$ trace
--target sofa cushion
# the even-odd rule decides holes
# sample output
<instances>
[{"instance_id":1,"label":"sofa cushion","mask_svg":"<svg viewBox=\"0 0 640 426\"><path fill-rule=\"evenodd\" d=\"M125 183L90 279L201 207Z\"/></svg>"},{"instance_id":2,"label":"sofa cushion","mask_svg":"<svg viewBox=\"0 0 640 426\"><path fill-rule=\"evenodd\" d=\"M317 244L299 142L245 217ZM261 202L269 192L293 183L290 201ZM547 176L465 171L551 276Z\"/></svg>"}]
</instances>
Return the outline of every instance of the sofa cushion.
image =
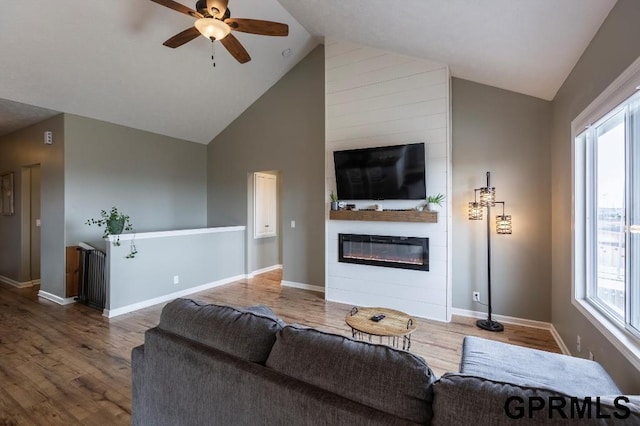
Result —
<instances>
[{"instance_id":1,"label":"sofa cushion","mask_svg":"<svg viewBox=\"0 0 640 426\"><path fill-rule=\"evenodd\" d=\"M299 326L286 326L277 335L277 339L265 365L287 375L371 407L417 423L428 423L431 417L432 384L436 377L423 359L413 354L386 346L357 341L346 337Z\"/></svg>"},{"instance_id":2,"label":"sofa cushion","mask_svg":"<svg viewBox=\"0 0 640 426\"><path fill-rule=\"evenodd\" d=\"M546 424L596 425L617 424L640 424L640 400L635 396L611 395L592 396L588 395L572 396L542 388L532 387L460 373L446 373L434 383L433 419L432 426L459 424L468 424L476 426L528 425L532 426ZM523 364L521 369L526 370L529 364Z\"/></svg>"},{"instance_id":3,"label":"sofa cushion","mask_svg":"<svg viewBox=\"0 0 640 426\"><path fill-rule=\"evenodd\" d=\"M237 309L232 307L209 304L188 299L176 299L168 304L163 308L158 328L217 349L251 362L264 363L267 358L276 339L275 335L284 325L268 307L260 305L244 309Z\"/></svg>"},{"instance_id":4,"label":"sofa cushion","mask_svg":"<svg viewBox=\"0 0 640 426\"><path fill-rule=\"evenodd\" d=\"M513 383L523 386L553 390L568 395L577 396L619 394L620 391L605 370L597 363L589 360L517 346L476 337L467 336L464 340L460 371L462 373L502 382Z\"/></svg>"},{"instance_id":5,"label":"sofa cushion","mask_svg":"<svg viewBox=\"0 0 640 426\"><path fill-rule=\"evenodd\" d=\"M147 331L143 352L134 353L133 361L141 361L137 355L142 355L143 366L138 362L131 364L134 370L133 379L132 421L134 426L195 426L210 425L233 426L259 425L264 426L316 426L320 425L341 426L411 426L416 424L332 393L286 375L257 363L250 362L182 337L154 328Z\"/></svg>"}]
</instances>

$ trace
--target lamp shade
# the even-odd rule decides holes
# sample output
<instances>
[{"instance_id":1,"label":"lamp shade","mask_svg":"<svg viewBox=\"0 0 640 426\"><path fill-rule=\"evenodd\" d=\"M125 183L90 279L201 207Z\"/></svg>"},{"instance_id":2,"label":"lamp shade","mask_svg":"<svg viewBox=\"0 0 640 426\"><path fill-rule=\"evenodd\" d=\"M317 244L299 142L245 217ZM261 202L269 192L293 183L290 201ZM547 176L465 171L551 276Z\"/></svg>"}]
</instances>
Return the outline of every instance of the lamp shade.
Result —
<instances>
[{"instance_id":1,"label":"lamp shade","mask_svg":"<svg viewBox=\"0 0 640 426\"><path fill-rule=\"evenodd\" d=\"M231 30L229 26L224 22L214 18L201 18L195 21L195 26L201 34L205 37L209 39L220 40L224 38L229 34Z\"/></svg>"},{"instance_id":2,"label":"lamp shade","mask_svg":"<svg viewBox=\"0 0 640 426\"><path fill-rule=\"evenodd\" d=\"M471 220L482 220L483 218L483 213L482 206L477 202L469 202L468 205L469 205L468 210L468 219Z\"/></svg>"},{"instance_id":3,"label":"lamp shade","mask_svg":"<svg viewBox=\"0 0 640 426\"><path fill-rule=\"evenodd\" d=\"M488 187L484 187L480 188L480 204L483 206L494 206L495 204L495 187L491 187L487 186Z\"/></svg>"},{"instance_id":4,"label":"lamp shade","mask_svg":"<svg viewBox=\"0 0 640 426\"><path fill-rule=\"evenodd\" d=\"M512 234L512 224L511 215L497 215L496 218L496 230L497 234Z\"/></svg>"}]
</instances>

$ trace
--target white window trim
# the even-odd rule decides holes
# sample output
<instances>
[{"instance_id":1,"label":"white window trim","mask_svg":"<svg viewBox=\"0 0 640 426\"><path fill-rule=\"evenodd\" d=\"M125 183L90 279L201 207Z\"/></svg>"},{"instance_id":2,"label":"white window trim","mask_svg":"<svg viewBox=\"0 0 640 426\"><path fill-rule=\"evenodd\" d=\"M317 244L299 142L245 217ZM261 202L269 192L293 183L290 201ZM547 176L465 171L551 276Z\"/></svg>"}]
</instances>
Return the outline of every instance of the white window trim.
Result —
<instances>
[{"instance_id":1,"label":"white window trim","mask_svg":"<svg viewBox=\"0 0 640 426\"><path fill-rule=\"evenodd\" d=\"M585 234L576 230L585 229L584 214L577 214L576 206L585 204L584 178L576 179L576 176L585 176L584 146L576 146L576 137L582 133L585 129L607 114L632 95L635 91L640 90L640 58L638 58L581 113L571 122L572 158L572 292L571 298L572 303L603 335L636 369L640 370L640 341L621 325L603 314L586 300L585 277Z\"/></svg>"}]
</instances>

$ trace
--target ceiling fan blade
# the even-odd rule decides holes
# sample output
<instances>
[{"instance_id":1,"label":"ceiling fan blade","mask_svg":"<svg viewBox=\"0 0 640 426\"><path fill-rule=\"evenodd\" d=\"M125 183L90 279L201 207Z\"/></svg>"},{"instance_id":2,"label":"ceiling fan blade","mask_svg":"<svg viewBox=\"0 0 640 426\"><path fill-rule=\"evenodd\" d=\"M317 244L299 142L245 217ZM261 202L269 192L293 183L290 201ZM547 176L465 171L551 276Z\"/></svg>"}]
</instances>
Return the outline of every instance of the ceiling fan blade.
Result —
<instances>
[{"instance_id":1,"label":"ceiling fan blade","mask_svg":"<svg viewBox=\"0 0 640 426\"><path fill-rule=\"evenodd\" d=\"M220 41L233 57L241 63L245 63L251 60L250 56L244 47L240 43L232 34L228 34L227 36Z\"/></svg>"},{"instance_id":2,"label":"ceiling fan blade","mask_svg":"<svg viewBox=\"0 0 640 426\"><path fill-rule=\"evenodd\" d=\"M189 15L195 18L202 18L203 16L198 12L175 1L171 0L150 0L156 3L164 6L179 12Z\"/></svg>"},{"instance_id":3,"label":"ceiling fan blade","mask_svg":"<svg viewBox=\"0 0 640 426\"><path fill-rule=\"evenodd\" d=\"M198 37L200 33L197 28L191 27L177 34L169 39L163 43L163 45L172 48L176 48Z\"/></svg>"},{"instance_id":4,"label":"ceiling fan blade","mask_svg":"<svg viewBox=\"0 0 640 426\"><path fill-rule=\"evenodd\" d=\"M233 18L229 18L224 21L230 26L232 30L254 34L272 36L288 36L288 25L280 23L269 21L251 19Z\"/></svg>"}]
</instances>

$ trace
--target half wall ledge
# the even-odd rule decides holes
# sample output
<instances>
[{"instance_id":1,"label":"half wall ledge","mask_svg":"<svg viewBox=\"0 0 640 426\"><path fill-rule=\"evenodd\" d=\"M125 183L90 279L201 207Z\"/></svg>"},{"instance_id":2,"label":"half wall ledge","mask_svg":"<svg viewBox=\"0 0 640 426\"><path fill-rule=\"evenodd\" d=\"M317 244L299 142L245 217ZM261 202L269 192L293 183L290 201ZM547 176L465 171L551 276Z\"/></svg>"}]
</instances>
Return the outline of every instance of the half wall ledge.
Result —
<instances>
[{"instance_id":1,"label":"half wall ledge","mask_svg":"<svg viewBox=\"0 0 640 426\"><path fill-rule=\"evenodd\" d=\"M214 233L231 232L244 231L246 226L228 226L226 227L203 228L179 230L160 231L140 233L119 234L120 241L125 241L134 239L138 240L154 238L161 238L193 235ZM112 243L116 240L118 236L111 235L105 239Z\"/></svg>"}]
</instances>

